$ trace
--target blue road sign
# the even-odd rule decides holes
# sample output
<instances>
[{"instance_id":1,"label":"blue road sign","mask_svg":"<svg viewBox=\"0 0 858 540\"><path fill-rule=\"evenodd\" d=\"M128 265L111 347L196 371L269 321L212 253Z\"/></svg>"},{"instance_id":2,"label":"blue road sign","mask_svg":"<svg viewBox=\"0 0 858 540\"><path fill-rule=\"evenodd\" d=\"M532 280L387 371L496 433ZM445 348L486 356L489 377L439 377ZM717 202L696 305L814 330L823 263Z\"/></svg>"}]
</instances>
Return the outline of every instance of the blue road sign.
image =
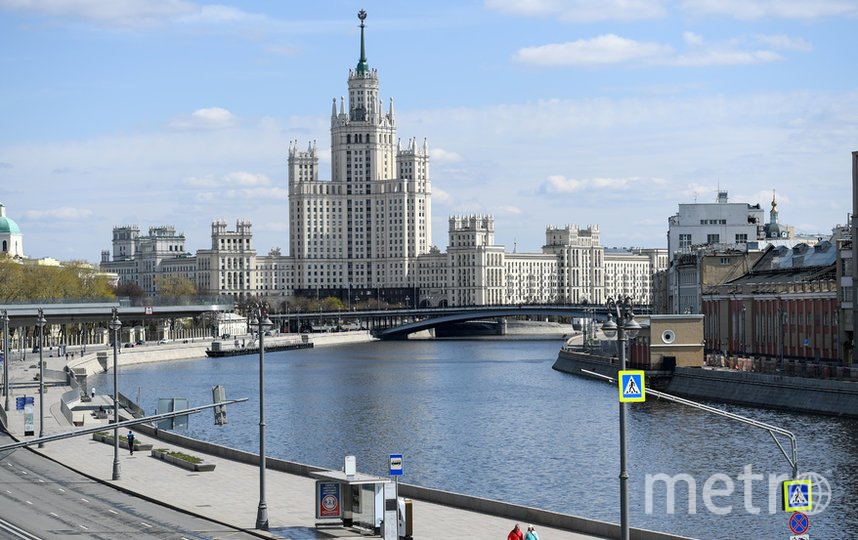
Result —
<instances>
[{"instance_id":1,"label":"blue road sign","mask_svg":"<svg viewBox=\"0 0 858 540\"><path fill-rule=\"evenodd\" d=\"M389 455L389 475L403 475L403 464L402 455Z\"/></svg>"},{"instance_id":2,"label":"blue road sign","mask_svg":"<svg viewBox=\"0 0 858 540\"><path fill-rule=\"evenodd\" d=\"M789 511L808 511L812 509L812 498L811 500L812 486L810 480L793 480L789 481L784 481L783 485L784 501L784 510Z\"/></svg>"},{"instance_id":3,"label":"blue road sign","mask_svg":"<svg viewBox=\"0 0 858 540\"><path fill-rule=\"evenodd\" d=\"M644 372L640 370L619 371L619 383L620 401L625 402L629 401L634 402L638 402L645 401Z\"/></svg>"},{"instance_id":4,"label":"blue road sign","mask_svg":"<svg viewBox=\"0 0 858 540\"><path fill-rule=\"evenodd\" d=\"M24 410L26 405L34 405L34 397L30 396L26 396L22 397L16 397L16 410Z\"/></svg>"},{"instance_id":5,"label":"blue road sign","mask_svg":"<svg viewBox=\"0 0 858 540\"><path fill-rule=\"evenodd\" d=\"M807 515L801 512L796 512L791 515L789 523L790 530L795 534L802 534L806 532L809 527L809 521Z\"/></svg>"}]
</instances>

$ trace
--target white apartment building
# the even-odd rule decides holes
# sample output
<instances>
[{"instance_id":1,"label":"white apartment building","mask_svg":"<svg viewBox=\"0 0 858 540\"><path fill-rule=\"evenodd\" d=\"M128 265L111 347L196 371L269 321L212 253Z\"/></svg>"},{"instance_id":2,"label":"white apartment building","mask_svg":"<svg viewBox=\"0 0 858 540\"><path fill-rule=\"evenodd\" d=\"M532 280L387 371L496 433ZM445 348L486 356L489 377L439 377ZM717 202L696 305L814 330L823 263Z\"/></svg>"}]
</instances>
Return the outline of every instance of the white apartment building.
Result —
<instances>
[{"instance_id":1,"label":"white apartment building","mask_svg":"<svg viewBox=\"0 0 858 540\"><path fill-rule=\"evenodd\" d=\"M755 205L744 203L728 203L728 191L719 191L716 203L695 203L679 204L678 213L668 219L668 251L669 261L673 260L677 253L690 253L694 248L706 245L714 245L735 246L743 250L748 243L765 239L764 211L759 204Z\"/></svg>"},{"instance_id":2,"label":"white apartment building","mask_svg":"<svg viewBox=\"0 0 858 540\"><path fill-rule=\"evenodd\" d=\"M653 280L656 273L665 270L667 266L668 253L666 249L648 248L606 248L604 252L604 285L606 297L619 298L629 297L637 304L652 305L655 285Z\"/></svg>"},{"instance_id":3,"label":"white apartment building","mask_svg":"<svg viewBox=\"0 0 858 540\"><path fill-rule=\"evenodd\" d=\"M118 275L118 284L129 282L136 283L149 295L158 294L155 277L168 275L172 273L188 277L191 281L196 282L196 258L185 251L185 238L183 233L176 233L175 226L162 226L150 227L147 235L140 235L140 228L136 225L113 227L112 253L106 250L101 252L101 271Z\"/></svg>"}]
</instances>

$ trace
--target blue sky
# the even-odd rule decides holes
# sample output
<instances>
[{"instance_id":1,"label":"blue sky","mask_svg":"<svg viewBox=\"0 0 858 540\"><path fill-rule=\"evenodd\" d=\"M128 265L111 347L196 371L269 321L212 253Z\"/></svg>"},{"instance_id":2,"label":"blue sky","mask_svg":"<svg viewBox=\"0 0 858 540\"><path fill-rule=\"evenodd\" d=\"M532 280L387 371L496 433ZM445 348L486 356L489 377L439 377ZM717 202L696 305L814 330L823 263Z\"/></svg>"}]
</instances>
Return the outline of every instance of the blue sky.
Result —
<instances>
[{"instance_id":1,"label":"blue sky","mask_svg":"<svg viewBox=\"0 0 858 540\"><path fill-rule=\"evenodd\" d=\"M330 179L329 122L331 99L346 94L348 72L359 58L358 9L367 10L367 61L379 71L381 99L394 98L399 138L428 138L433 196L433 243L446 249L447 217L452 214L494 214L497 243L520 252L540 252L546 225L599 224L604 246L666 247L667 220L682 202L714 201L717 188L729 190L730 201L769 204L776 188L781 221L807 233L827 233L851 211L851 152L858 149L858 79L854 61L858 43L858 0L509 0L412 2L256 2L210 3L173 0L0 0L0 200L23 231L28 256L98 261L115 225L175 225L191 251L209 247L211 220L252 219L257 253L279 247L288 252L286 151L290 140L320 145L322 179Z\"/></svg>"}]
</instances>

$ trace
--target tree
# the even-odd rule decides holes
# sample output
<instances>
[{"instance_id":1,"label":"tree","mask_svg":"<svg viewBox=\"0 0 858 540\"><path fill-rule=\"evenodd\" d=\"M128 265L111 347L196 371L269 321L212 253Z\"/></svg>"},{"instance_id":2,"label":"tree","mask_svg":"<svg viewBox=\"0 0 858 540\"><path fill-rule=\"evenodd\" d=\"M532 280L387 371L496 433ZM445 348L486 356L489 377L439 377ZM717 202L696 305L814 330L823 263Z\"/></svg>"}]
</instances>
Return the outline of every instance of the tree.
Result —
<instances>
[{"instance_id":1,"label":"tree","mask_svg":"<svg viewBox=\"0 0 858 540\"><path fill-rule=\"evenodd\" d=\"M160 296L174 297L185 296L191 296L196 294L196 288L193 282L188 277L177 275L168 275L166 276L157 276L154 281L157 293Z\"/></svg>"},{"instance_id":2,"label":"tree","mask_svg":"<svg viewBox=\"0 0 858 540\"><path fill-rule=\"evenodd\" d=\"M145 290L136 283L132 282L127 282L119 285L114 289L114 294L119 297L140 298L147 296Z\"/></svg>"},{"instance_id":3,"label":"tree","mask_svg":"<svg viewBox=\"0 0 858 540\"><path fill-rule=\"evenodd\" d=\"M109 298L114 296L107 276L100 273L93 267L84 261L70 261L58 266L48 266L22 263L8 257L1 257L0 262L0 300L37 300L99 298Z\"/></svg>"}]
</instances>

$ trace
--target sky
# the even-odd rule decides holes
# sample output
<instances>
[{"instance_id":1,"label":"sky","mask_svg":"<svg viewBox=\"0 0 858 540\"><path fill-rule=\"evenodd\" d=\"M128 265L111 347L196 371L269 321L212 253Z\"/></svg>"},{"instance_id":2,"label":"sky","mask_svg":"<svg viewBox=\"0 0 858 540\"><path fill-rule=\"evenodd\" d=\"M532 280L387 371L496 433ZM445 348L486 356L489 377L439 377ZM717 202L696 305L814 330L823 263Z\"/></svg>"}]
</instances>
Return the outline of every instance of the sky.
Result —
<instances>
[{"instance_id":1,"label":"sky","mask_svg":"<svg viewBox=\"0 0 858 540\"><path fill-rule=\"evenodd\" d=\"M320 180L330 180L330 100L346 94L348 71L356 66L360 53L359 9L366 9L366 55L371 68L377 69L385 108L393 96L399 139L428 140L432 189L432 243L446 250L448 216L472 214L494 215L495 241L509 252L541 252L547 226L598 225L604 247L666 247L667 222L680 203L715 202L717 189L728 190L730 201L769 206L776 189L780 220L800 233L827 234L851 212L851 152L858 149L858 0L494 0L274 2L251 1L210 3L179 0L0 0L0 201L23 232L27 256L99 262L101 250L110 250L113 226L138 225L144 234L153 226L172 225L186 237L186 250L209 249L212 220L252 220L256 253L289 249L287 151L291 140L303 148L315 140L320 150Z\"/></svg>"}]
</instances>

